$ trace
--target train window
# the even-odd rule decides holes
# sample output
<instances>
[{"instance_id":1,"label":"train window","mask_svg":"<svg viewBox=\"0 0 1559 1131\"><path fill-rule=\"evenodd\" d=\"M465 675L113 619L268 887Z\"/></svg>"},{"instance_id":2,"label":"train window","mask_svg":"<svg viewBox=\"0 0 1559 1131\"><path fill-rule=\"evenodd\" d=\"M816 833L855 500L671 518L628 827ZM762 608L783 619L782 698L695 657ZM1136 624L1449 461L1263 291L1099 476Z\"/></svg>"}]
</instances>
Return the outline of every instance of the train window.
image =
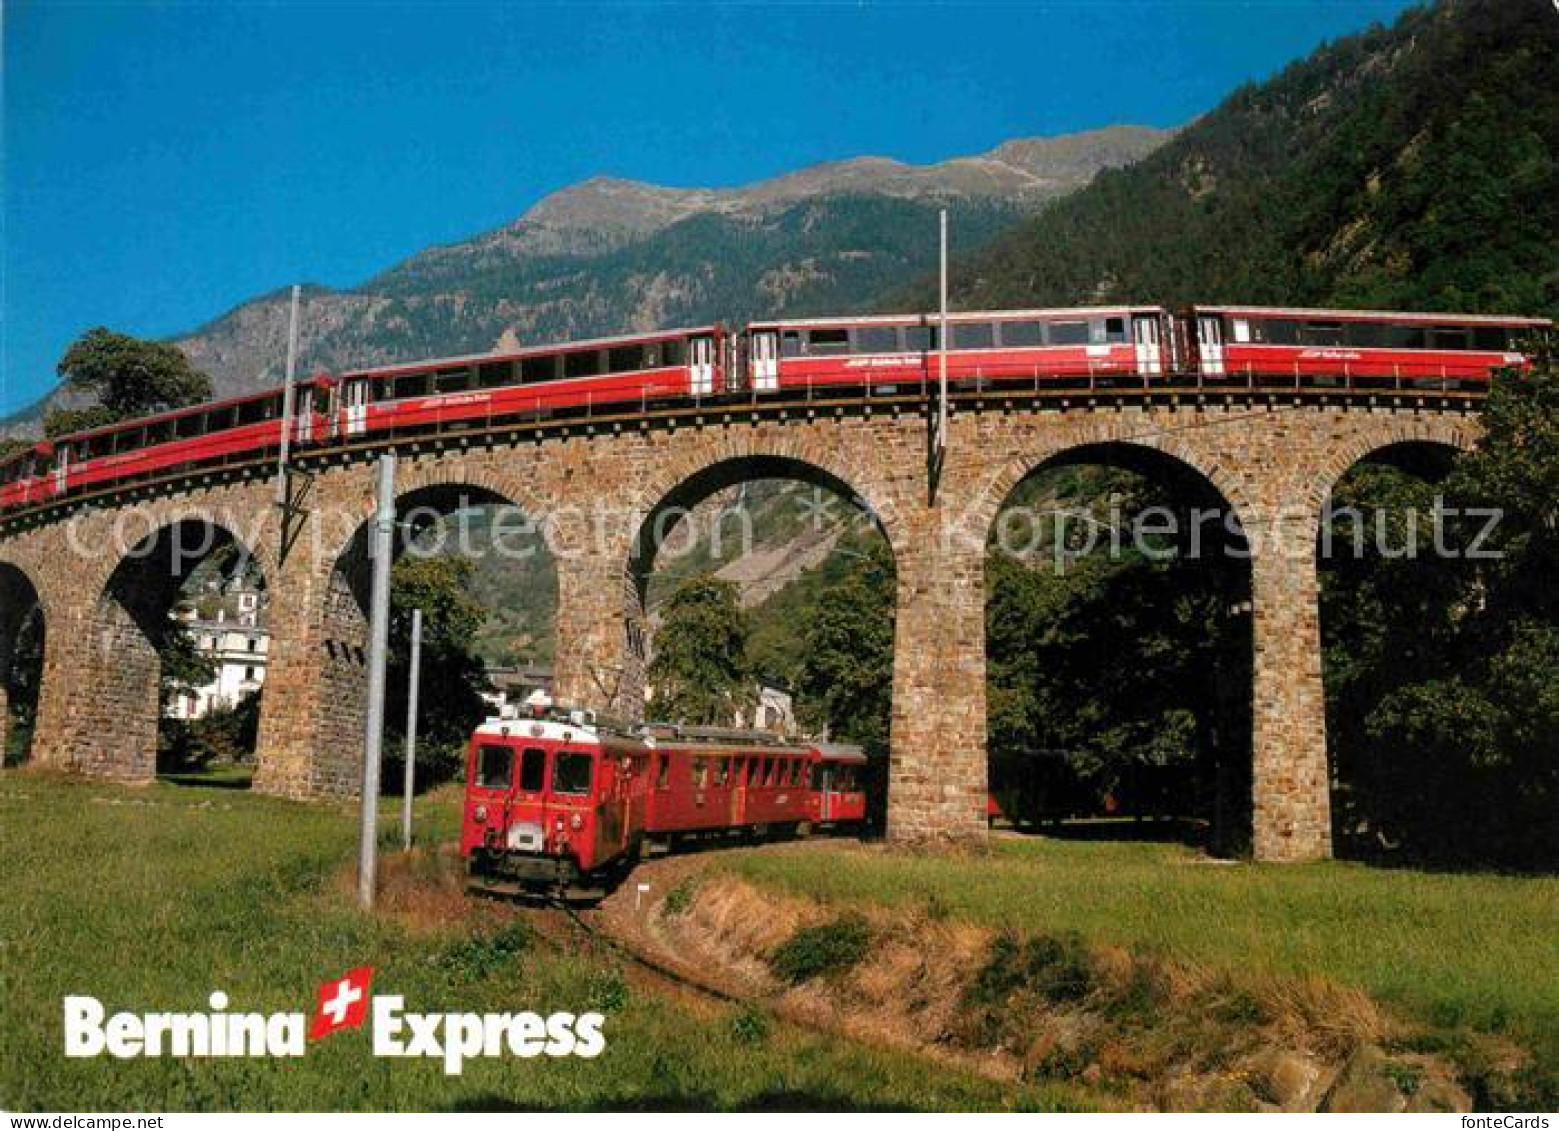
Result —
<instances>
[{"instance_id":1,"label":"train window","mask_svg":"<svg viewBox=\"0 0 1559 1131\"><path fill-rule=\"evenodd\" d=\"M608 351L608 370L612 373L632 372L646 367L644 360L645 347L636 344L614 347Z\"/></svg>"},{"instance_id":2,"label":"train window","mask_svg":"<svg viewBox=\"0 0 1559 1131\"><path fill-rule=\"evenodd\" d=\"M1051 345L1079 345L1088 343L1088 323L1080 321L1074 322L1059 322L1051 323L1048 328L1048 340Z\"/></svg>"},{"instance_id":3,"label":"train window","mask_svg":"<svg viewBox=\"0 0 1559 1131\"><path fill-rule=\"evenodd\" d=\"M903 335L904 348L906 352L926 352L937 348L937 335L935 327L927 326L911 326L905 328Z\"/></svg>"},{"instance_id":4,"label":"train window","mask_svg":"<svg viewBox=\"0 0 1559 1131\"><path fill-rule=\"evenodd\" d=\"M267 409L270 403L270 398L260 398L243 402L237 406L237 422L239 426L261 423L272 415Z\"/></svg>"},{"instance_id":5,"label":"train window","mask_svg":"<svg viewBox=\"0 0 1559 1131\"><path fill-rule=\"evenodd\" d=\"M894 353L899 352L897 328L893 327L879 326L857 327L854 333L854 353L861 354Z\"/></svg>"},{"instance_id":6,"label":"train window","mask_svg":"<svg viewBox=\"0 0 1559 1131\"><path fill-rule=\"evenodd\" d=\"M477 785L483 788L507 790L512 782L513 761L510 747L484 744L478 748Z\"/></svg>"},{"instance_id":7,"label":"train window","mask_svg":"<svg viewBox=\"0 0 1559 1131\"><path fill-rule=\"evenodd\" d=\"M800 331L788 330L783 332L781 352L783 357L793 358L802 356L803 351Z\"/></svg>"},{"instance_id":8,"label":"train window","mask_svg":"<svg viewBox=\"0 0 1559 1131\"><path fill-rule=\"evenodd\" d=\"M1301 344L1317 346L1340 346L1344 344L1343 325L1339 322L1305 322L1300 327Z\"/></svg>"},{"instance_id":9,"label":"train window","mask_svg":"<svg viewBox=\"0 0 1559 1131\"><path fill-rule=\"evenodd\" d=\"M152 445L165 443L173 438L173 421L169 420L148 423L145 434L145 444Z\"/></svg>"},{"instance_id":10,"label":"train window","mask_svg":"<svg viewBox=\"0 0 1559 1131\"><path fill-rule=\"evenodd\" d=\"M952 329L951 341L953 349L988 349L994 346L994 324L988 323L969 323L953 324Z\"/></svg>"},{"instance_id":11,"label":"train window","mask_svg":"<svg viewBox=\"0 0 1559 1131\"><path fill-rule=\"evenodd\" d=\"M543 382L557 379L559 358L555 354L545 356L535 356L523 358L520 363L520 378L523 383Z\"/></svg>"},{"instance_id":12,"label":"train window","mask_svg":"<svg viewBox=\"0 0 1559 1131\"><path fill-rule=\"evenodd\" d=\"M1431 340L1435 349L1458 350L1468 349L1468 332L1462 327L1435 327L1431 333Z\"/></svg>"},{"instance_id":13,"label":"train window","mask_svg":"<svg viewBox=\"0 0 1559 1131\"><path fill-rule=\"evenodd\" d=\"M1427 344L1427 336L1424 327L1412 325L1394 325L1389 328L1388 338L1393 348L1410 349L1424 349Z\"/></svg>"},{"instance_id":14,"label":"train window","mask_svg":"<svg viewBox=\"0 0 1559 1131\"><path fill-rule=\"evenodd\" d=\"M665 367L674 367L684 365L687 357L686 344L684 340L674 339L661 343L661 364Z\"/></svg>"},{"instance_id":15,"label":"train window","mask_svg":"<svg viewBox=\"0 0 1559 1131\"><path fill-rule=\"evenodd\" d=\"M1124 343L1128 341L1126 326L1126 320L1122 317L1114 317L1105 319L1105 341L1109 343Z\"/></svg>"},{"instance_id":16,"label":"train window","mask_svg":"<svg viewBox=\"0 0 1559 1131\"><path fill-rule=\"evenodd\" d=\"M702 757L695 757L691 764L691 777L694 788L702 789L707 787L709 770L707 758Z\"/></svg>"},{"instance_id":17,"label":"train window","mask_svg":"<svg viewBox=\"0 0 1559 1131\"><path fill-rule=\"evenodd\" d=\"M1001 344L1006 347L1015 348L1035 347L1044 345L1043 323L1035 321L1025 321L1021 322L1005 322L1000 324Z\"/></svg>"},{"instance_id":18,"label":"train window","mask_svg":"<svg viewBox=\"0 0 1559 1131\"><path fill-rule=\"evenodd\" d=\"M593 754L573 751L560 751L555 755L552 789L553 794L586 795L590 793L592 782Z\"/></svg>"},{"instance_id":19,"label":"train window","mask_svg":"<svg viewBox=\"0 0 1559 1131\"><path fill-rule=\"evenodd\" d=\"M841 327L816 329L809 331L807 353L813 356L823 356L843 354L849 351L849 330Z\"/></svg>"},{"instance_id":20,"label":"train window","mask_svg":"<svg viewBox=\"0 0 1559 1131\"><path fill-rule=\"evenodd\" d=\"M666 789L669 785L670 755L661 755L658 760L656 784L657 789Z\"/></svg>"},{"instance_id":21,"label":"train window","mask_svg":"<svg viewBox=\"0 0 1559 1131\"><path fill-rule=\"evenodd\" d=\"M482 388L495 388L512 384L514 380L513 365L509 362L495 362L481 365L478 370L478 385Z\"/></svg>"},{"instance_id":22,"label":"train window","mask_svg":"<svg viewBox=\"0 0 1559 1131\"><path fill-rule=\"evenodd\" d=\"M1229 319L1227 340L1237 343L1248 343L1252 341L1250 320L1241 318Z\"/></svg>"},{"instance_id":23,"label":"train window","mask_svg":"<svg viewBox=\"0 0 1559 1131\"><path fill-rule=\"evenodd\" d=\"M790 767L790 784L798 787L801 783L801 776L802 764L799 759L791 760Z\"/></svg>"},{"instance_id":24,"label":"train window","mask_svg":"<svg viewBox=\"0 0 1559 1131\"><path fill-rule=\"evenodd\" d=\"M390 399L401 399L426 396L430 390L430 373L409 373L395 377L389 391Z\"/></svg>"},{"instance_id":25,"label":"train window","mask_svg":"<svg viewBox=\"0 0 1559 1131\"><path fill-rule=\"evenodd\" d=\"M564 377L571 378L592 377L601 373L601 351L583 350L565 354L563 359L564 365Z\"/></svg>"},{"instance_id":26,"label":"train window","mask_svg":"<svg viewBox=\"0 0 1559 1131\"><path fill-rule=\"evenodd\" d=\"M727 758L716 759L715 768L715 784L717 788L726 786L730 776L731 760Z\"/></svg>"},{"instance_id":27,"label":"train window","mask_svg":"<svg viewBox=\"0 0 1559 1131\"><path fill-rule=\"evenodd\" d=\"M1347 344L1362 348L1380 348L1387 345L1387 327L1379 323L1361 322L1352 322L1347 327Z\"/></svg>"},{"instance_id":28,"label":"train window","mask_svg":"<svg viewBox=\"0 0 1559 1131\"><path fill-rule=\"evenodd\" d=\"M1299 322L1286 319L1273 319L1255 323L1257 341L1280 345L1295 345L1300 344Z\"/></svg>"},{"instance_id":29,"label":"train window","mask_svg":"<svg viewBox=\"0 0 1559 1131\"><path fill-rule=\"evenodd\" d=\"M465 367L440 371L434 377L434 387L437 394L455 393L467 390L470 386L471 373L469 369Z\"/></svg>"},{"instance_id":30,"label":"train window","mask_svg":"<svg viewBox=\"0 0 1559 1131\"><path fill-rule=\"evenodd\" d=\"M1473 343L1476 349L1502 352L1511 348L1510 334L1505 327L1480 326L1473 329Z\"/></svg>"},{"instance_id":31,"label":"train window","mask_svg":"<svg viewBox=\"0 0 1559 1131\"><path fill-rule=\"evenodd\" d=\"M142 429L129 429L115 433L111 438L112 442L112 452L117 453L130 452L144 446L143 439L144 433Z\"/></svg>"},{"instance_id":32,"label":"train window","mask_svg":"<svg viewBox=\"0 0 1559 1131\"><path fill-rule=\"evenodd\" d=\"M542 791L545 781L546 751L540 748L526 748L522 754L520 770L520 788L522 792L536 793Z\"/></svg>"},{"instance_id":33,"label":"train window","mask_svg":"<svg viewBox=\"0 0 1559 1131\"><path fill-rule=\"evenodd\" d=\"M178 438L190 438L200 436L204 431L204 415L200 413L190 413L177 419L174 423L175 433Z\"/></svg>"}]
</instances>

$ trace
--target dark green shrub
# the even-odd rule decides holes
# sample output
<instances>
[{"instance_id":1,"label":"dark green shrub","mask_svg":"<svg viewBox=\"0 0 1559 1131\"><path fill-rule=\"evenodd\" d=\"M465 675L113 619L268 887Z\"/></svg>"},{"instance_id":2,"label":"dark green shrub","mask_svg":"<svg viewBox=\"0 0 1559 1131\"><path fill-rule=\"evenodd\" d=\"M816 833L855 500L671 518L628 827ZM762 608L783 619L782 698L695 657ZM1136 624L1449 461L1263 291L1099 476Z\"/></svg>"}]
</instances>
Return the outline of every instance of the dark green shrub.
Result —
<instances>
[{"instance_id":1,"label":"dark green shrub","mask_svg":"<svg viewBox=\"0 0 1559 1131\"><path fill-rule=\"evenodd\" d=\"M870 942L870 928L865 919L857 913L847 913L829 922L799 929L768 957L768 964L777 977L792 984L798 984L824 975L837 974L852 968L864 958Z\"/></svg>"}]
</instances>

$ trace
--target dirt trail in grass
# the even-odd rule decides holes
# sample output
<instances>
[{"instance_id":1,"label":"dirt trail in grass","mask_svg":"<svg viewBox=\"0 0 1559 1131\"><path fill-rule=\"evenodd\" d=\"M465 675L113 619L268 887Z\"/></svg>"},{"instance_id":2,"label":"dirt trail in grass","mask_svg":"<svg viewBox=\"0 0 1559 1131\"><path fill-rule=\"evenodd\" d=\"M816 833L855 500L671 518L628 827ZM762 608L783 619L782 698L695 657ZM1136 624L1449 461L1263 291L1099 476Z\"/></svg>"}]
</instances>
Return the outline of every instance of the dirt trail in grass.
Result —
<instances>
[{"instance_id":1,"label":"dirt trail in grass","mask_svg":"<svg viewBox=\"0 0 1559 1131\"><path fill-rule=\"evenodd\" d=\"M1494 1104L1528 1056L1508 1043L1484 1044L1473 1058L1447 1053L1444 1037L1403 1020L1360 990L1319 978L1244 977L1066 936L1017 935L948 920L925 910L842 909L751 884L694 855L648 862L585 920L640 956L689 984L739 998L792 1022L911 1052L991 1078L1072 1085L1120 1106L1165 1110L1462 1110Z\"/></svg>"}]
</instances>

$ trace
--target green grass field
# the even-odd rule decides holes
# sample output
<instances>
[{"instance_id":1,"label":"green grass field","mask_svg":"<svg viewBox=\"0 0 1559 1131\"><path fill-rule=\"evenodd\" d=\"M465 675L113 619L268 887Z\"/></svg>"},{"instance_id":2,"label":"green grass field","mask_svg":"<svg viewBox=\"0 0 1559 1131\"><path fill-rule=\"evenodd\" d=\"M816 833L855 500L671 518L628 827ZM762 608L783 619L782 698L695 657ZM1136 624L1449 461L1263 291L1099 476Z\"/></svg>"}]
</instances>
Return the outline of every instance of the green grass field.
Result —
<instances>
[{"instance_id":1,"label":"green grass field","mask_svg":"<svg viewBox=\"0 0 1559 1131\"><path fill-rule=\"evenodd\" d=\"M162 784L136 789L57 782L30 774L6 774L0 785L0 1109L90 1111L241 1109L941 1108L1044 1107L1071 1093L1002 1086L888 1052L778 1024L761 1024L738 1007L698 1006L626 980L612 959L571 953L534 938L513 954L516 916L497 908L443 925L355 912L349 892L356 823L353 810L301 806L234 790ZM604 1010L607 1051L597 1060L500 1059L469 1061L464 1076L447 1077L436 1062L374 1059L363 1031L328 1037L300 1061L63 1058L61 998L70 993L91 994L113 1011L204 1010L211 990L226 990L235 1009L312 1011L315 986L365 963L376 967L375 992L403 992L409 1009L428 1011ZM447 802L419 803L421 825L443 840L454 833L454 807Z\"/></svg>"},{"instance_id":2,"label":"green grass field","mask_svg":"<svg viewBox=\"0 0 1559 1131\"><path fill-rule=\"evenodd\" d=\"M843 852L779 851L722 855L715 864L755 881L853 907L865 900L891 906L929 905L940 914L995 927L1044 932L1076 931L1088 938L1244 973L1317 974L1360 988L1433 1026L1507 1032L1559 1067L1559 879L1376 869L1344 863L1287 866L1217 865L1178 845L998 836L989 855L958 857L909 855L868 847Z\"/></svg>"}]
</instances>

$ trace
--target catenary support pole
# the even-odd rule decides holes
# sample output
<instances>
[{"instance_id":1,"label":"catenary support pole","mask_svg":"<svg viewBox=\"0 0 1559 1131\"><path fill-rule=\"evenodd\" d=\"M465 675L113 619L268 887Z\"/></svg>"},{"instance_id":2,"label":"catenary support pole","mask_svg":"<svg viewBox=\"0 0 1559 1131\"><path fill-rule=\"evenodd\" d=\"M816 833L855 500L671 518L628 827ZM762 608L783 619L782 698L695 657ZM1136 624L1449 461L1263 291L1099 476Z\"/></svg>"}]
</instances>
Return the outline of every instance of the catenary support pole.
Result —
<instances>
[{"instance_id":1,"label":"catenary support pole","mask_svg":"<svg viewBox=\"0 0 1559 1131\"><path fill-rule=\"evenodd\" d=\"M376 892L377 817L380 783L391 572L393 558L395 457L388 454L379 456L375 513L370 533L372 579L368 665L368 698L361 789L358 901L363 910L372 910Z\"/></svg>"},{"instance_id":2,"label":"catenary support pole","mask_svg":"<svg viewBox=\"0 0 1559 1131\"><path fill-rule=\"evenodd\" d=\"M948 216L946 208L940 211L940 298L939 355L937 448L939 457L946 447L949 415L948 400Z\"/></svg>"},{"instance_id":3,"label":"catenary support pole","mask_svg":"<svg viewBox=\"0 0 1559 1131\"><path fill-rule=\"evenodd\" d=\"M294 389L299 327L300 286L295 284L291 291L290 316L283 395L281 430L278 452L276 502L278 506L285 507L287 500L287 468L292 440L295 394Z\"/></svg>"},{"instance_id":4,"label":"catenary support pole","mask_svg":"<svg viewBox=\"0 0 1559 1131\"><path fill-rule=\"evenodd\" d=\"M412 844L412 805L414 789L420 683L420 666L423 622L422 609L413 609L411 631L408 699L405 741L402 810L401 816L403 851L409 851Z\"/></svg>"}]
</instances>

